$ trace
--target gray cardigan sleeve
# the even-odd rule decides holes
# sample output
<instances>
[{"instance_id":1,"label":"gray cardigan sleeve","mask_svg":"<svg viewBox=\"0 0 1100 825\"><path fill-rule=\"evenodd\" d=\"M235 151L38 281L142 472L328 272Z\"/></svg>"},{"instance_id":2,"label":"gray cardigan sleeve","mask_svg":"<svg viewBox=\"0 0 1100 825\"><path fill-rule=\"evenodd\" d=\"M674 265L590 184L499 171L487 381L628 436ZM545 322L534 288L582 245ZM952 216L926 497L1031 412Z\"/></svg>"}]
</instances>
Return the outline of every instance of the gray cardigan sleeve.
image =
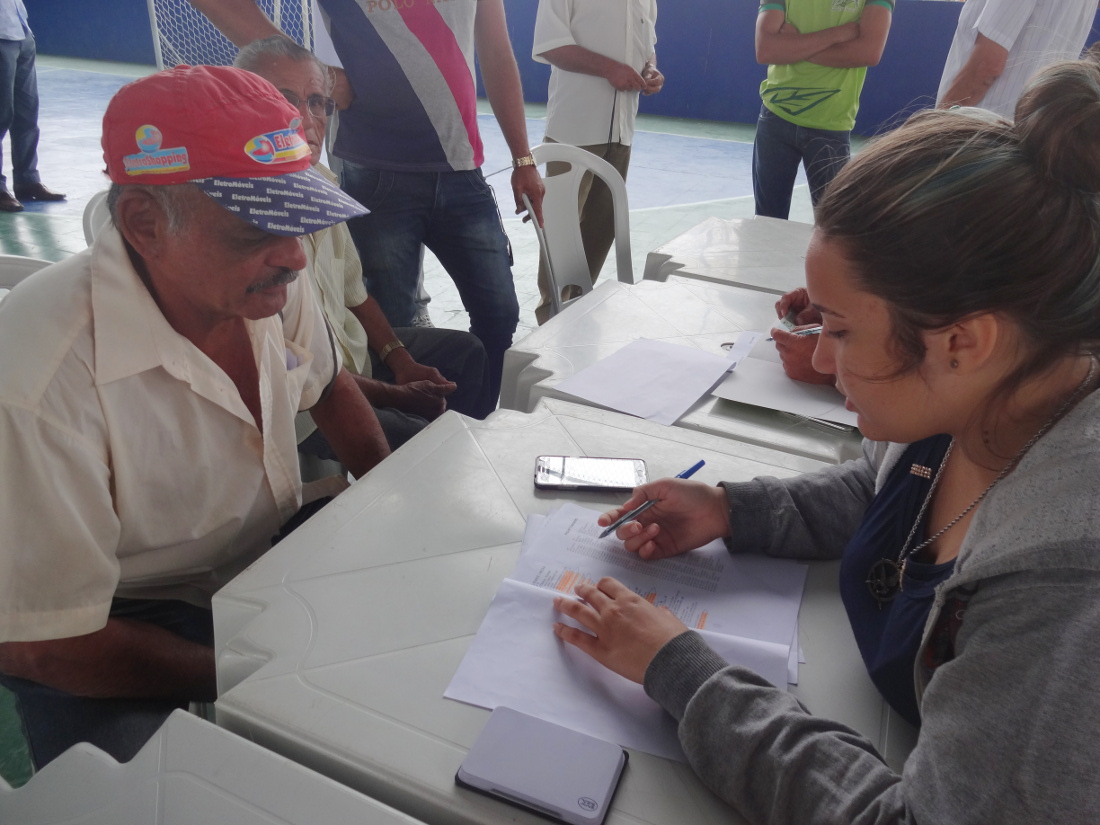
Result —
<instances>
[{"instance_id":1,"label":"gray cardigan sleeve","mask_svg":"<svg viewBox=\"0 0 1100 825\"><path fill-rule=\"evenodd\" d=\"M761 477L745 483L723 483L730 505L731 537L725 541L730 552L760 552L777 557L807 559L830 559L840 557L846 544L859 525L875 491L875 482L885 445L864 441L862 458L825 468L817 472L784 479Z\"/></svg>"},{"instance_id":2,"label":"gray cardigan sleeve","mask_svg":"<svg viewBox=\"0 0 1100 825\"><path fill-rule=\"evenodd\" d=\"M1037 822L1091 822L1100 808L1100 788L1094 769L1100 757L1100 702L1095 697L1100 668L1100 573L1062 568L1054 571L1025 571L984 580L969 600L951 659L936 670L923 695L921 735L900 776L884 764L868 740L841 724L812 716L789 694L773 687L750 670L727 664L690 631L664 645L645 675L645 691L679 721L679 738L691 765L704 782L755 825L813 825L831 823L931 823L1021 825Z\"/></svg>"}]
</instances>

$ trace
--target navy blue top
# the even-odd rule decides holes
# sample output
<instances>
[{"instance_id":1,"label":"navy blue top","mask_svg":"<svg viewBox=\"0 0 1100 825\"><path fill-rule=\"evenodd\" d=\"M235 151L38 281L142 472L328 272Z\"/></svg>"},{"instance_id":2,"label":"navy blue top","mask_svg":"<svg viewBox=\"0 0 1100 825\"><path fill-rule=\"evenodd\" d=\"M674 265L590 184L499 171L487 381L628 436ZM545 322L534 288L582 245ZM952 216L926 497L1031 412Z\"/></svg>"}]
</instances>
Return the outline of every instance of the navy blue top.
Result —
<instances>
[{"instance_id":1,"label":"navy blue top","mask_svg":"<svg viewBox=\"0 0 1100 825\"><path fill-rule=\"evenodd\" d=\"M934 477L950 444L950 436L938 435L910 444L871 503L859 528L848 543L843 556L840 575L840 590L856 640L872 681L891 706L913 725L920 725L920 720L914 685L914 666L923 632L932 604L935 586L947 579L953 571L954 560L939 564L926 563L910 556L900 590L892 601L880 607L869 591L866 580L873 565L882 558L896 560L933 481L911 473L913 463L929 467ZM926 540L926 524L921 524L914 535L913 545Z\"/></svg>"}]
</instances>

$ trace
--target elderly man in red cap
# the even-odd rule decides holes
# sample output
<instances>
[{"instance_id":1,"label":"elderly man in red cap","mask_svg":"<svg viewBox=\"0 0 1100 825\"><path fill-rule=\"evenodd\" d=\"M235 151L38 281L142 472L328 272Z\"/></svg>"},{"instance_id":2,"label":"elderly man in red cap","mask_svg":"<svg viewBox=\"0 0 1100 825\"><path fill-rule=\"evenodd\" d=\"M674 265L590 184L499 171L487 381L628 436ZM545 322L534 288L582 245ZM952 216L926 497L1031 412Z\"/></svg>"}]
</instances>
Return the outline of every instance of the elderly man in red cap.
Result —
<instances>
[{"instance_id":1,"label":"elderly man in red cap","mask_svg":"<svg viewBox=\"0 0 1100 825\"><path fill-rule=\"evenodd\" d=\"M364 208L314 171L299 112L270 83L232 68L180 67L131 83L116 94L104 117L103 142L113 223L89 250L39 272L16 288L0 305L0 524L0 681L16 693L36 765L43 765L76 741L89 741L120 759L129 759L174 708L215 698L210 595L263 552L303 505L294 429L295 413L308 408L345 465L360 475L384 457L388 450L371 407L334 355L332 339L308 286L295 279L306 262L298 236L364 213Z\"/></svg>"}]
</instances>

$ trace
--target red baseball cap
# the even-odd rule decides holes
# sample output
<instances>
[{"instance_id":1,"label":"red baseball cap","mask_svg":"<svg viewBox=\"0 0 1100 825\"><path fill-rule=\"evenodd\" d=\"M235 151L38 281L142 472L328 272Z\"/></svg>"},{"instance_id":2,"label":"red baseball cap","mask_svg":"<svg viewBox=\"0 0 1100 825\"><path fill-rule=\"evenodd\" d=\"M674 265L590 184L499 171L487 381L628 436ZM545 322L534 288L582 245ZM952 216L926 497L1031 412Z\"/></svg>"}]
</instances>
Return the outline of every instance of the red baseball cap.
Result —
<instances>
[{"instance_id":1,"label":"red baseball cap","mask_svg":"<svg viewBox=\"0 0 1100 825\"><path fill-rule=\"evenodd\" d=\"M181 65L126 84L111 100L104 116L102 144L109 178L117 184L167 185L192 182L218 203L247 222L274 234L292 236L306 234L366 213L367 209L312 169L310 151L302 131L300 114L271 83L249 72L230 67Z\"/></svg>"}]
</instances>

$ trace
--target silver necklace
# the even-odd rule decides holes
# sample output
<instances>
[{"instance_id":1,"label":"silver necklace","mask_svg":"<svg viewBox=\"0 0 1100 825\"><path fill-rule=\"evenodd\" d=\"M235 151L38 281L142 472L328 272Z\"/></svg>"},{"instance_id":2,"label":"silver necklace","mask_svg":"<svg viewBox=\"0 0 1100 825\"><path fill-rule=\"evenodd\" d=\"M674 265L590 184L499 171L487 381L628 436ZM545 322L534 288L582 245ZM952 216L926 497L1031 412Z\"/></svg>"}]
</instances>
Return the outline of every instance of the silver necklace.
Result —
<instances>
[{"instance_id":1,"label":"silver necklace","mask_svg":"<svg viewBox=\"0 0 1100 825\"><path fill-rule=\"evenodd\" d=\"M1084 379L1059 408L1012 458L985 489L963 510L936 534L910 549L908 549L922 520L950 456L954 443L954 439L950 442L937 470L907 537L896 560L884 558L877 561L871 566L866 581L869 591L881 610L882 606L892 601L901 589L906 565L909 558L932 543L954 526L979 504L1000 481L1011 472L1034 445L1070 408L1078 402L1095 375L1097 363L1095 358L1090 358L1089 369Z\"/></svg>"}]
</instances>

